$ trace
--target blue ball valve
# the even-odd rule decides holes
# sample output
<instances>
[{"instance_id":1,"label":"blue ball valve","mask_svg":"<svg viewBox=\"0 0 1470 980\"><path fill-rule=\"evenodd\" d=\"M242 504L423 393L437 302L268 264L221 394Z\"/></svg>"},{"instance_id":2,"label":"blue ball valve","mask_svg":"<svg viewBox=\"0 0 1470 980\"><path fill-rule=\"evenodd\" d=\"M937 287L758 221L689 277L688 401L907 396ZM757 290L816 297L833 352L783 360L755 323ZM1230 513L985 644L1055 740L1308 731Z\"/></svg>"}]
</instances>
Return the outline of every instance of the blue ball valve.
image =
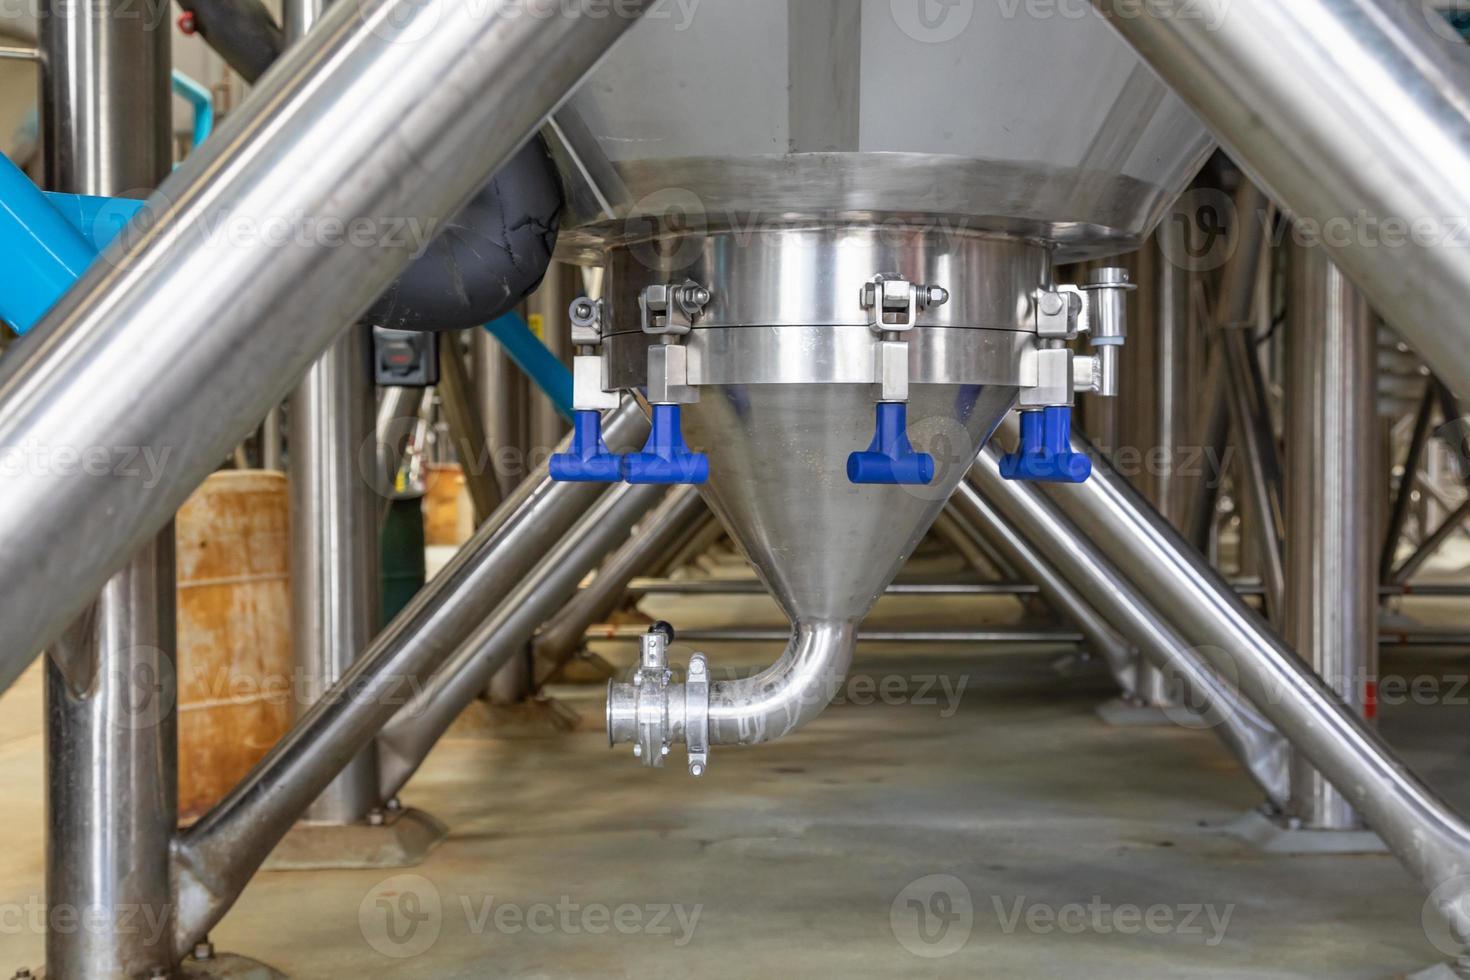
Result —
<instances>
[{"instance_id":1,"label":"blue ball valve","mask_svg":"<svg viewBox=\"0 0 1470 980\"><path fill-rule=\"evenodd\" d=\"M554 455L548 463L551 478L561 482L580 482L613 483L620 481L622 457L611 453L602 438L600 412L579 409L574 416L574 430L571 453Z\"/></svg>"},{"instance_id":2,"label":"blue ball valve","mask_svg":"<svg viewBox=\"0 0 1470 980\"><path fill-rule=\"evenodd\" d=\"M654 404L653 408L652 431L642 452L623 457L622 478L630 484L704 484L709 478L709 461L707 455L691 451L685 443L681 426L681 407L676 404Z\"/></svg>"},{"instance_id":3,"label":"blue ball valve","mask_svg":"<svg viewBox=\"0 0 1470 980\"><path fill-rule=\"evenodd\" d=\"M877 422L874 440L867 451L851 453L846 466L850 483L861 485L922 485L931 483L935 475L935 464L932 455L915 452L906 432L907 405L899 402L882 402L877 405Z\"/></svg>"},{"instance_id":4,"label":"blue ball valve","mask_svg":"<svg viewBox=\"0 0 1470 980\"><path fill-rule=\"evenodd\" d=\"M1079 484L1087 481L1092 472L1092 461L1087 455L1071 451L1071 407L1061 406L1021 412L1021 438L1018 452L1005 455L1000 464L1001 474L1006 480Z\"/></svg>"}]
</instances>

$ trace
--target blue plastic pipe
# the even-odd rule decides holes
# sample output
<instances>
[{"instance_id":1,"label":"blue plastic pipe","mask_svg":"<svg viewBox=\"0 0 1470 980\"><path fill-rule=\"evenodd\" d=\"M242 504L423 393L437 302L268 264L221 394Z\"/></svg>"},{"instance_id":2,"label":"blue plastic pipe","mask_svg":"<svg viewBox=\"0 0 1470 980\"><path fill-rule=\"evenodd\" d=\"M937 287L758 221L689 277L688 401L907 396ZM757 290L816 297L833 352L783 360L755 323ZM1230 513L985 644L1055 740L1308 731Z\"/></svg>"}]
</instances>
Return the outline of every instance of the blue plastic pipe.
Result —
<instances>
[{"instance_id":1,"label":"blue plastic pipe","mask_svg":"<svg viewBox=\"0 0 1470 980\"><path fill-rule=\"evenodd\" d=\"M8 158L0 157L0 251L5 257L7 272L5 284L0 290L0 315L19 335L28 332L84 272L96 257L97 249L48 199L46 195Z\"/></svg>"},{"instance_id":2,"label":"blue plastic pipe","mask_svg":"<svg viewBox=\"0 0 1470 980\"><path fill-rule=\"evenodd\" d=\"M560 414L569 421L573 420L573 378L571 372L535 335L527 324L518 314L510 313L484 326L505 347L506 351L519 368L551 399Z\"/></svg>"},{"instance_id":3,"label":"blue plastic pipe","mask_svg":"<svg viewBox=\"0 0 1470 980\"><path fill-rule=\"evenodd\" d=\"M100 252L118 235L146 202L136 199L102 197L46 192L45 196L52 206L86 239L91 243L95 251Z\"/></svg>"},{"instance_id":4,"label":"blue plastic pipe","mask_svg":"<svg viewBox=\"0 0 1470 980\"><path fill-rule=\"evenodd\" d=\"M202 143L212 132L214 120L214 111L212 95L208 88L180 71L174 70L172 74L172 90L191 104L194 116L193 120L192 141L194 148Z\"/></svg>"}]
</instances>

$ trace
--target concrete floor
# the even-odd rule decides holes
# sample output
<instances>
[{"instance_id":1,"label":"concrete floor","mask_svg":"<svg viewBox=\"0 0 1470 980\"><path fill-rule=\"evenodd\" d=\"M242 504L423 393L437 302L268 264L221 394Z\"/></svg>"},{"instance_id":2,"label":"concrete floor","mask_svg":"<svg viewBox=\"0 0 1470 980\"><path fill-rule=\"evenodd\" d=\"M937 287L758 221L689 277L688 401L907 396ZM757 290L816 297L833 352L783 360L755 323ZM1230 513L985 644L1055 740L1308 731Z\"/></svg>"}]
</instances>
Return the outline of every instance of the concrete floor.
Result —
<instances>
[{"instance_id":1,"label":"concrete floor","mask_svg":"<svg viewBox=\"0 0 1470 980\"><path fill-rule=\"evenodd\" d=\"M452 837L411 872L274 873L260 875L213 937L220 948L257 956L298 977L935 976L1137 978L1382 978L1440 961L1421 924L1423 895L1390 857L1288 858L1260 855L1220 830L1259 801L1254 790L1210 734L1178 727L1110 730L1092 712L1112 689L1095 669L1061 677L1054 650L866 649L844 698L801 735L763 749L715 751L707 778L691 780L677 749L668 770L644 770L627 751L609 752L601 727L601 691L566 687L555 692L586 715L581 731L551 740L452 738L439 747L403 797L448 822ZM8 844L0 854L0 910L38 902L42 894L42 778L39 679L35 671L0 701L0 784L6 792ZM1385 733L1457 804L1470 810L1464 701L1432 707L1386 706ZM649 610L684 625L780 623L764 600L682 599ZM975 625L975 601L888 599L873 624ZM0 971L41 963L43 936L0 915ZM1463 676L1464 656L1393 657L1385 668L1411 675ZM716 667L767 660L774 651L757 647L708 649ZM1014 620L1016 605L1004 599L987 605L990 621ZM627 660L627 645L603 651Z\"/></svg>"}]
</instances>

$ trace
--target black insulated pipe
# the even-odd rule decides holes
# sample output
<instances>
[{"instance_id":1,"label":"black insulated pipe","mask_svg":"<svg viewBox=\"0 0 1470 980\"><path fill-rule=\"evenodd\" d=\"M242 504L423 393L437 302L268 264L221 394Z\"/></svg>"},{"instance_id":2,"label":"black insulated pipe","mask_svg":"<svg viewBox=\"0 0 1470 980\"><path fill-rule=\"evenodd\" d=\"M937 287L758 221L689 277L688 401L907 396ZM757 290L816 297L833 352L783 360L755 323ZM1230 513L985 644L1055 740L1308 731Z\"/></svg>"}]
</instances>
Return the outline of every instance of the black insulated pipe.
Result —
<instances>
[{"instance_id":1,"label":"black insulated pipe","mask_svg":"<svg viewBox=\"0 0 1470 980\"><path fill-rule=\"evenodd\" d=\"M511 311L534 292L547 272L556 243L564 195L555 166L543 141L537 136L521 149L469 203L431 239L425 250L364 316L365 323L405 330L457 330L478 327ZM192 15L194 29L246 82L255 83L285 48L284 32L260 0L180 0L182 8Z\"/></svg>"}]
</instances>

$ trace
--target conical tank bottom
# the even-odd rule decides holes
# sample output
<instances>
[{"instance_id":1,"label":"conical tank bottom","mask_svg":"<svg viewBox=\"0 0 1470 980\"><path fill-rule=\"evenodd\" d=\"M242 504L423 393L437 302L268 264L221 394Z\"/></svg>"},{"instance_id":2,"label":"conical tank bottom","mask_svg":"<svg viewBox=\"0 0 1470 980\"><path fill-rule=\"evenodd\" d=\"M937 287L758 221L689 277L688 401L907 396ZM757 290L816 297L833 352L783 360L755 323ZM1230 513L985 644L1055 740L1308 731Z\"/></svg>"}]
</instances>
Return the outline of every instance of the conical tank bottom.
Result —
<instances>
[{"instance_id":1,"label":"conical tank bottom","mask_svg":"<svg viewBox=\"0 0 1470 980\"><path fill-rule=\"evenodd\" d=\"M853 485L846 474L849 453L867 449L874 435L875 411L871 386L843 384L764 384L702 387L700 403L684 407L685 431L690 443L708 453L712 470L704 494L733 537L739 542L792 622L859 622L886 589L928 529L1016 397L1016 388L1001 386L914 385L908 410L910 438L916 450L935 457L936 479L925 486Z\"/></svg>"}]
</instances>

